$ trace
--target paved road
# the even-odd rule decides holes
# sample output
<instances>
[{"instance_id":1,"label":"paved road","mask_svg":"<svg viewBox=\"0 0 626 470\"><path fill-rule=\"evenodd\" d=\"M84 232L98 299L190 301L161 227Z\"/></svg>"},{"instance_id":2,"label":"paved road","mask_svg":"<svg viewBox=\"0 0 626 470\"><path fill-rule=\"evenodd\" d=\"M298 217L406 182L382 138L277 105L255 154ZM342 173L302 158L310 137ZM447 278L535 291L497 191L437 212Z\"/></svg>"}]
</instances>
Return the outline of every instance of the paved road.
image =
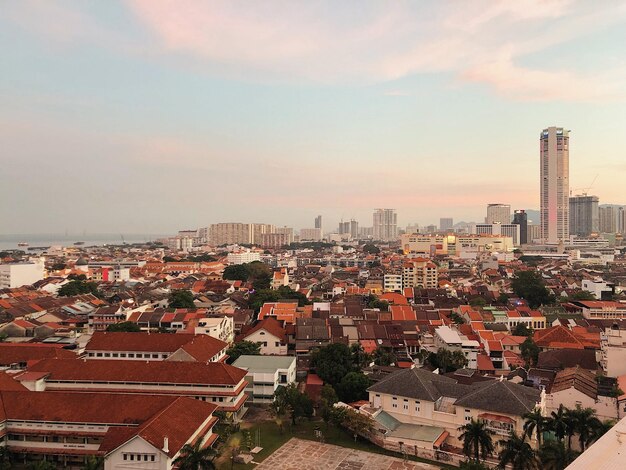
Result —
<instances>
[{"instance_id":1,"label":"paved road","mask_svg":"<svg viewBox=\"0 0 626 470\"><path fill-rule=\"evenodd\" d=\"M440 467L418 462L406 461L398 458L372 453L350 449L333 445L320 443L296 438L292 438L255 468L262 470L436 470Z\"/></svg>"}]
</instances>

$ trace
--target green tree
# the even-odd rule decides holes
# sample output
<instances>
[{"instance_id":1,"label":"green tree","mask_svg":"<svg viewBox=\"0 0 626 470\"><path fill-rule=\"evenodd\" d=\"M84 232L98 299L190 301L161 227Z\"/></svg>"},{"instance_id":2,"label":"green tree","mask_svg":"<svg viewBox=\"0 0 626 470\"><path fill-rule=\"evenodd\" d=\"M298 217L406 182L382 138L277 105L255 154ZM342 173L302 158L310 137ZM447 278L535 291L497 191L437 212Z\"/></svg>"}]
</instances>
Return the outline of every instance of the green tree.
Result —
<instances>
[{"instance_id":1,"label":"green tree","mask_svg":"<svg viewBox=\"0 0 626 470\"><path fill-rule=\"evenodd\" d=\"M437 352L429 354L426 360L432 366L439 369L441 374L454 371L463 368L468 365L468 360L461 351L451 351L440 347Z\"/></svg>"},{"instance_id":2,"label":"green tree","mask_svg":"<svg viewBox=\"0 0 626 470\"><path fill-rule=\"evenodd\" d=\"M381 366L389 366L397 363L397 358L392 349L388 347L378 346L373 354L374 364Z\"/></svg>"},{"instance_id":3,"label":"green tree","mask_svg":"<svg viewBox=\"0 0 626 470\"><path fill-rule=\"evenodd\" d=\"M30 470L56 470L56 465L55 465L51 462L44 460L38 460L40 461L33 462L29 464L27 468Z\"/></svg>"},{"instance_id":4,"label":"green tree","mask_svg":"<svg viewBox=\"0 0 626 470\"><path fill-rule=\"evenodd\" d=\"M212 470L216 468L214 461L217 453L213 448L209 447L202 448L202 440L198 439L194 444L185 444L180 451L180 456L174 460L173 464L176 465L179 470Z\"/></svg>"},{"instance_id":5,"label":"green tree","mask_svg":"<svg viewBox=\"0 0 626 470\"><path fill-rule=\"evenodd\" d=\"M483 307L487 305L487 301L482 297L478 296L469 300L469 304L470 306L479 307Z\"/></svg>"},{"instance_id":6,"label":"green tree","mask_svg":"<svg viewBox=\"0 0 626 470\"><path fill-rule=\"evenodd\" d=\"M598 429L602 424L599 419L595 416L595 411L591 408L583 408L579 405L574 409L569 411L569 416L572 422L571 426L573 433L578 434L579 441L581 450L584 452L585 448L592 442L595 436L594 429Z\"/></svg>"},{"instance_id":7,"label":"green tree","mask_svg":"<svg viewBox=\"0 0 626 470\"><path fill-rule=\"evenodd\" d=\"M525 439L526 435L518 436L514 431L508 439L498 441L501 448L499 455L499 464L500 468L506 468L507 464L511 466L513 470L536 470L540 468L536 454L530 445Z\"/></svg>"},{"instance_id":8,"label":"green tree","mask_svg":"<svg viewBox=\"0 0 626 470\"><path fill-rule=\"evenodd\" d=\"M94 295L98 297L101 295L98 290L98 286L96 282L83 280L84 279L74 279L69 282L61 287L58 291L58 295L62 297L67 297L80 295L85 294L90 294Z\"/></svg>"},{"instance_id":9,"label":"green tree","mask_svg":"<svg viewBox=\"0 0 626 470\"><path fill-rule=\"evenodd\" d=\"M374 429L374 421L368 416L350 408L345 408L345 412L343 415L343 426L352 431L355 443L359 435L367 437Z\"/></svg>"},{"instance_id":10,"label":"green tree","mask_svg":"<svg viewBox=\"0 0 626 470\"><path fill-rule=\"evenodd\" d=\"M520 346L521 357L525 360L527 367L530 366L536 365L538 358L540 350L539 348L531 337L528 337Z\"/></svg>"},{"instance_id":11,"label":"green tree","mask_svg":"<svg viewBox=\"0 0 626 470\"><path fill-rule=\"evenodd\" d=\"M373 244L369 243L367 244L365 244L362 249L364 253L373 254L379 254L380 252L380 248Z\"/></svg>"},{"instance_id":12,"label":"green tree","mask_svg":"<svg viewBox=\"0 0 626 470\"><path fill-rule=\"evenodd\" d=\"M547 421L545 417L541 414L541 409L535 408L534 410L524 415L525 422L523 426L524 432L523 436L527 436L531 438L533 433L536 432L538 444L541 445L542 439L542 435L547 426Z\"/></svg>"},{"instance_id":13,"label":"green tree","mask_svg":"<svg viewBox=\"0 0 626 470\"><path fill-rule=\"evenodd\" d=\"M90 456L86 459L85 463L84 470L102 470L104 467L104 459L101 457L99 457Z\"/></svg>"},{"instance_id":14,"label":"green tree","mask_svg":"<svg viewBox=\"0 0 626 470\"><path fill-rule=\"evenodd\" d=\"M354 343L350 346L350 350L352 357L352 361L354 369L360 370L369 366L372 361L372 355L366 353L360 343Z\"/></svg>"},{"instance_id":15,"label":"green tree","mask_svg":"<svg viewBox=\"0 0 626 470\"><path fill-rule=\"evenodd\" d=\"M66 263L61 262L57 262L53 264L52 263L51 270L56 271L58 271L66 269L67 266Z\"/></svg>"},{"instance_id":16,"label":"green tree","mask_svg":"<svg viewBox=\"0 0 626 470\"><path fill-rule=\"evenodd\" d=\"M335 409L334 404L339 401L338 397L333 387L329 384L325 384L321 389L320 398L320 414L327 427L330 421L332 420L334 411Z\"/></svg>"},{"instance_id":17,"label":"green tree","mask_svg":"<svg viewBox=\"0 0 626 470\"><path fill-rule=\"evenodd\" d=\"M171 292L168 298L168 302L169 308L178 308L191 309L195 308L194 297L190 290L175 290Z\"/></svg>"},{"instance_id":18,"label":"green tree","mask_svg":"<svg viewBox=\"0 0 626 470\"><path fill-rule=\"evenodd\" d=\"M514 276L511 285L511 287L517 296L527 301L530 307L534 309L542 305L546 305L554 303L555 299L549 292L541 275L536 271L517 271Z\"/></svg>"},{"instance_id":19,"label":"green tree","mask_svg":"<svg viewBox=\"0 0 626 470\"><path fill-rule=\"evenodd\" d=\"M336 387L337 394L341 401L348 403L354 402L360 400L364 400L368 398L367 388L371 385L370 379L361 372L350 372L344 376Z\"/></svg>"},{"instance_id":20,"label":"green tree","mask_svg":"<svg viewBox=\"0 0 626 470\"><path fill-rule=\"evenodd\" d=\"M344 376L346 376L353 369L352 358L349 347L342 343L332 343L312 353L311 359L311 363L320 378L325 382L334 386L338 384Z\"/></svg>"},{"instance_id":21,"label":"green tree","mask_svg":"<svg viewBox=\"0 0 626 470\"><path fill-rule=\"evenodd\" d=\"M226 353L229 357L228 358L228 363L231 364L237 360L240 356L245 355L260 355L260 344L255 342L247 341L239 341L241 342L234 343L231 347L227 349Z\"/></svg>"},{"instance_id":22,"label":"green tree","mask_svg":"<svg viewBox=\"0 0 626 470\"><path fill-rule=\"evenodd\" d=\"M141 330L138 324L133 322L128 321L124 321L116 324L112 324L107 327L105 331L112 332L140 332Z\"/></svg>"},{"instance_id":23,"label":"green tree","mask_svg":"<svg viewBox=\"0 0 626 470\"><path fill-rule=\"evenodd\" d=\"M279 386L274 395L275 406L280 409L281 408L287 411L290 415L292 423L295 427L297 418L302 417L310 418L313 414L313 404L310 398L305 394L299 391L297 386L295 383L291 383L286 386Z\"/></svg>"},{"instance_id":24,"label":"green tree","mask_svg":"<svg viewBox=\"0 0 626 470\"><path fill-rule=\"evenodd\" d=\"M465 323L465 319L460 315L456 312L452 312L450 316L450 318L454 323L458 325L463 324Z\"/></svg>"},{"instance_id":25,"label":"green tree","mask_svg":"<svg viewBox=\"0 0 626 470\"><path fill-rule=\"evenodd\" d=\"M547 428L554 433L555 437L562 442L567 435L569 439L573 433L573 424L569 414L569 410L561 404L556 411L552 411L549 419L547 423ZM569 444L567 448L570 448Z\"/></svg>"},{"instance_id":26,"label":"green tree","mask_svg":"<svg viewBox=\"0 0 626 470\"><path fill-rule=\"evenodd\" d=\"M542 470L563 470L573 462L577 456L577 453L565 446L565 442L558 440L547 440L540 448L538 453L542 466Z\"/></svg>"},{"instance_id":27,"label":"green tree","mask_svg":"<svg viewBox=\"0 0 626 470\"><path fill-rule=\"evenodd\" d=\"M533 329L528 327L526 323L520 323L512 330L512 334L516 336L523 336L532 337L533 333L534 333Z\"/></svg>"},{"instance_id":28,"label":"green tree","mask_svg":"<svg viewBox=\"0 0 626 470\"><path fill-rule=\"evenodd\" d=\"M576 292L570 297L571 300L582 301L587 301L596 300L596 299L595 295L591 292L583 290Z\"/></svg>"},{"instance_id":29,"label":"green tree","mask_svg":"<svg viewBox=\"0 0 626 470\"><path fill-rule=\"evenodd\" d=\"M246 264L236 264L234 265L230 265L225 268L222 275L223 279L228 280L232 280L247 281L249 275L249 271Z\"/></svg>"},{"instance_id":30,"label":"green tree","mask_svg":"<svg viewBox=\"0 0 626 470\"><path fill-rule=\"evenodd\" d=\"M471 419L471 421L458 429L464 432L459 437L463 444L463 454L477 462L484 459L494 451L494 447L492 438L493 432L489 430L484 422Z\"/></svg>"},{"instance_id":31,"label":"green tree","mask_svg":"<svg viewBox=\"0 0 626 470\"><path fill-rule=\"evenodd\" d=\"M0 446L0 470L8 470L12 468L12 465L10 453L8 452L7 447L3 445L4 446Z\"/></svg>"}]
</instances>

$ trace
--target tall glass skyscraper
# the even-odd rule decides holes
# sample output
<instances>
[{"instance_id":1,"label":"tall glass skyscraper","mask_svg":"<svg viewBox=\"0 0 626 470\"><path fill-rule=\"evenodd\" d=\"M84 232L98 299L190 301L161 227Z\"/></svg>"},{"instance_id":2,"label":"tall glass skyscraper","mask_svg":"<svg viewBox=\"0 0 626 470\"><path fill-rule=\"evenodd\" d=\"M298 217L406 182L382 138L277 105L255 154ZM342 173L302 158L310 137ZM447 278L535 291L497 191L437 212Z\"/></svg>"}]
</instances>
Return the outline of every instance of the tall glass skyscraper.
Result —
<instances>
[{"instance_id":1,"label":"tall glass skyscraper","mask_svg":"<svg viewBox=\"0 0 626 470\"><path fill-rule=\"evenodd\" d=\"M559 127L550 127L543 130L540 135L540 204L542 237L546 243L556 243L567 240L569 236L569 131Z\"/></svg>"}]
</instances>

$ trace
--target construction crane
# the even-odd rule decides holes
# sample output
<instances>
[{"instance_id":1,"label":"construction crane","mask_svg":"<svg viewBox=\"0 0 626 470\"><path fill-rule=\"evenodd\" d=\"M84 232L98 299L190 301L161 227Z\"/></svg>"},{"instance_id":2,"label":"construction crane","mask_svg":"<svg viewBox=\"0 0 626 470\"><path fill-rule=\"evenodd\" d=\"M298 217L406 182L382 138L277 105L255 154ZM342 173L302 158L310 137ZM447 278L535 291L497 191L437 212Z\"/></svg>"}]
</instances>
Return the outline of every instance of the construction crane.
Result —
<instances>
[{"instance_id":1,"label":"construction crane","mask_svg":"<svg viewBox=\"0 0 626 470\"><path fill-rule=\"evenodd\" d=\"M587 196L589 191L593 186L599 175L597 173L589 186L584 188L578 188L570 189L570 197L572 196L574 191L581 191L583 192L579 195L586 196Z\"/></svg>"}]
</instances>

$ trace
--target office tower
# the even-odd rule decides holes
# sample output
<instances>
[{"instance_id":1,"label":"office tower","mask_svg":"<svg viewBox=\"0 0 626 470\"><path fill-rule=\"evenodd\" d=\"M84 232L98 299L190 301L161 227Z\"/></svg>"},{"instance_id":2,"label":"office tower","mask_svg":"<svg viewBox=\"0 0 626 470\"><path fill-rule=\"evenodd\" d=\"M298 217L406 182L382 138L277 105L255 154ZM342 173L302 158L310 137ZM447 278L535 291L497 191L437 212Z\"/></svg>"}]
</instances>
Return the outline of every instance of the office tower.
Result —
<instances>
[{"instance_id":1,"label":"office tower","mask_svg":"<svg viewBox=\"0 0 626 470\"><path fill-rule=\"evenodd\" d=\"M453 218L440 218L440 230L443 231L451 231L453 228Z\"/></svg>"},{"instance_id":2,"label":"office tower","mask_svg":"<svg viewBox=\"0 0 626 470\"><path fill-rule=\"evenodd\" d=\"M511 209L510 205L504 204L488 204L487 209L487 215L485 219L485 223L490 224L498 223L503 224L511 224Z\"/></svg>"},{"instance_id":3,"label":"office tower","mask_svg":"<svg viewBox=\"0 0 626 470\"><path fill-rule=\"evenodd\" d=\"M388 241L397 239L397 215L395 209L376 209L373 215L373 238L376 240Z\"/></svg>"},{"instance_id":4,"label":"office tower","mask_svg":"<svg viewBox=\"0 0 626 470\"><path fill-rule=\"evenodd\" d=\"M617 233L618 211L618 206L608 205L599 206L599 231L603 233Z\"/></svg>"},{"instance_id":5,"label":"office tower","mask_svg":"<svg viewBox=\"0 0 626 470\"><path fill-rule=\"evenodd\" d=\"M587 237L592 233L598 232L599 228L599 209L598 204L599 200L597 196L579 195L581 196L574 196L569 198L569 227L570 235L575 235L579 237Z\"/></svg>"},{"instance_id":6,"label":"office tower","mask_svg":"<svg viewBox=\"0 0 626 470\"><path fill-rule=\"evenodd\" d=\"M519 243L523 245L528 243L528 219L525 210L514 210L513 224L519 225Z\"/></svg>"},{"instance_id":7,"label":"office tower","mask_svg":"<svg viewBox=\"0 0 626 470\"><path fill-rule=\"evenodd\" d=\"M349 232L351 236L351 238L356 239L360 238L359 237L359 230L358 223L356 220L352 219L350 222L350 228Z\"/></svg>"},{"instance_id":8,"label":"office tower","mask_svg":"<svg viewBox=\"0 0 626 470\"><path fill-rule=\"evenodd\" d=\"M555 127L550 127L543 130L540 135L540 204L542 237L546 243L555 243L569 239L569 131Z\"/></svg>"},{"instance_id":9,"label":"office tower","mask_svg":"<svg viewBox=\"0 0 626 470\"><path fill-rule=\"evenodd\" d=\"M322 217L323 216L319 215L315 218L314 224L314 228L320 229L320 233L321 232L323 228L322 225Z\"/></svg>"}]
</instances>

